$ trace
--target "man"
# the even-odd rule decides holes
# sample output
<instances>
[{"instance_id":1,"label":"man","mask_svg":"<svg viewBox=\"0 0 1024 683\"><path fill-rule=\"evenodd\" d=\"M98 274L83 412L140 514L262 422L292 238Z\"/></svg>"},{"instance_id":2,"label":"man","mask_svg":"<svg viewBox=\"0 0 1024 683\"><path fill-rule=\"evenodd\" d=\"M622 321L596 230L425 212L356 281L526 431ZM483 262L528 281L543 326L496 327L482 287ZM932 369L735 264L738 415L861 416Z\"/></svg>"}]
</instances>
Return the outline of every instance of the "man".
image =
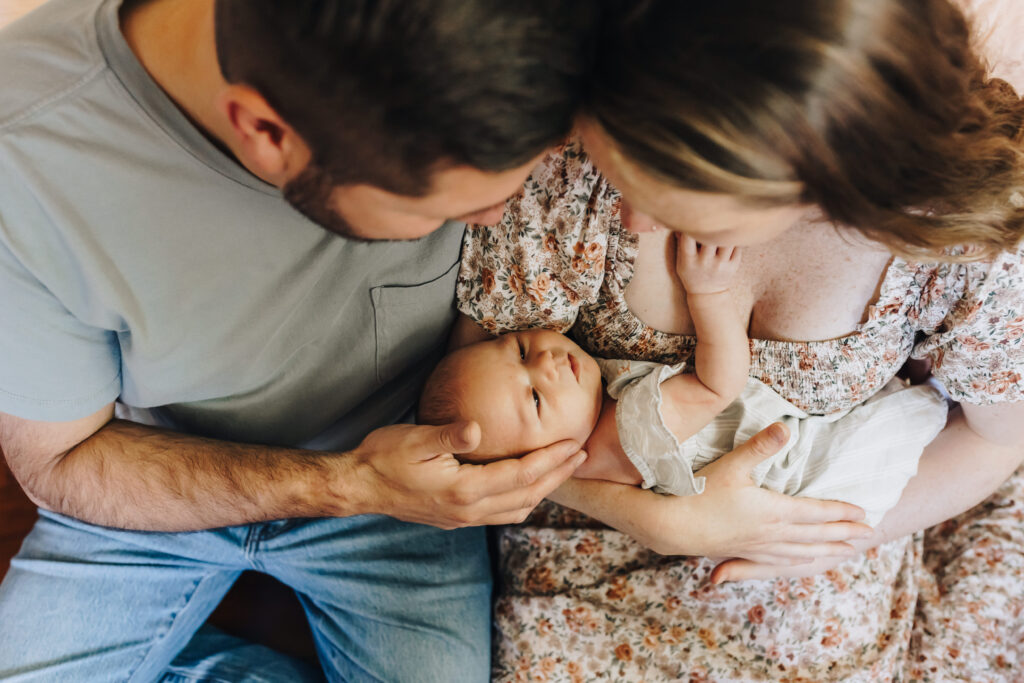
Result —
<instances>
[{"instance_id":1,"label":"man","mask_svg":"<svg viewBox=\"0 0 1024 683\"><path fill-rule=\"evenodd\" d=\"M295 588L311 620L322 664L330 680L484 680L488 670L489 573L481 530L470 526L518 521L583 461L577 444L563 443L513 461L478 467L460 466L450 453L474 449L480 432L472 423L433 428L404 425L423 380L448 335L462 223L494 221L545 148L567 133L581 86L590 21L588 2L473 0L55 0L0 34L0 311L0 443L12 469L42 514L0 590L0 677L47 681L197 679L291 678L294 670L207 644L179 653L241 571L257 568Z\"/></svg>"}]
</instances>

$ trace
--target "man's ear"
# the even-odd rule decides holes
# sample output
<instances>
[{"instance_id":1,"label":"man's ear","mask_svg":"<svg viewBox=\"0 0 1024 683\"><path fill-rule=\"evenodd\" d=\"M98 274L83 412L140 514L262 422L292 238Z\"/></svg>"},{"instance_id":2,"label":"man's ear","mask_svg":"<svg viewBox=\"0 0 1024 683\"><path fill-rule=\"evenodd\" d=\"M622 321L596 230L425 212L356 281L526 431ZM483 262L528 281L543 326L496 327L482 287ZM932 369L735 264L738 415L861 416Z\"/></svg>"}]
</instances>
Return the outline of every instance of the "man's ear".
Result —
<instances>
[{"instance_id":1,"label":"man's ear","mask_svg":"<svg viewBox=\"0 0 1024 683\"><path fill-rule=\"evenodd\" d=\"M311 153L307 145L288 123L269 105L262 95L249 86L233 84L227 86L218 97L217 106L227 123L232 138L227 141L232 150L242 163L254 174L275 185L282 186L308 164L311 158Z\"/></svg>"}]
</instances>

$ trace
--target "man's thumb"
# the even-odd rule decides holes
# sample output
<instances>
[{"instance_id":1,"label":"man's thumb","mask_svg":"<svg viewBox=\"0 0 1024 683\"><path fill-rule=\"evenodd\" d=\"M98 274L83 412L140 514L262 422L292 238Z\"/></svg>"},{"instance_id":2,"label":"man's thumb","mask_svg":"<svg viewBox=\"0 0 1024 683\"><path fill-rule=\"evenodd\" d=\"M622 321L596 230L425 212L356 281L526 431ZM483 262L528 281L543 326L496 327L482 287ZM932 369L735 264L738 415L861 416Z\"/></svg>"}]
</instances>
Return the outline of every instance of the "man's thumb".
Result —
<instances>
[{"instance_id":1,"label":"man's thumb","mask_svg":"<svg viewBox=\"0 0 1024 683\"><path fill-rule=\"evenodd\" d=\"M452 453L456 454L472 452L480 446L481 432L479 425L473 421L462 421L441 426L437 433L439 453Z\"/></svg>"}]
</instances>

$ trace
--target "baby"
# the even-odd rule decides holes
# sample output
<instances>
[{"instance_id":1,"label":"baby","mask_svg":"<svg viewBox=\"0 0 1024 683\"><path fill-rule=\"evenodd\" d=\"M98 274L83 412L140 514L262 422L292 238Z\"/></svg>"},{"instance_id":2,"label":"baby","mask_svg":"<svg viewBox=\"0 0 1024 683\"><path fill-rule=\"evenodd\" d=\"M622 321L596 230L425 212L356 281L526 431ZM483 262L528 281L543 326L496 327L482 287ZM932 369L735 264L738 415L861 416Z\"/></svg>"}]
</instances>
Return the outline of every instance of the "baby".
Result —
<instances>
[{"instance_id":1,"label":"baby","mask_svg":"<svg viewBox=\"0 0 1024 683\"><path fill-rule=\"evenodd\" d=\"M419 406L421 423L440 424L462 419L479 422L483 436L478 450L459 457L476 463L517 456L567 438L582 443L589 456L574 476L638 485L679 496L702 493L705 480L693 473L775 421L785 422L792 433L787 446L753 470L754 483L783 493L850 502L865 509L867 524L875 525L896 502L915 470L923 449L945 425L947 407L939 392L928 386L908 387L896 379L862 405L828 416L812 416L788 402L760 381L748 378L750 356L747 332L750 309L739 305L733 289L741 258L739 249L702 245L683 235L677 241L676 271L686 290L687 306L697 335L692 373L681 374L685 364L667 365L638 361L594 359L563 334L542 329L520 331L458 349L443 359L428 380Z\"/></svg>"}]
</instances>

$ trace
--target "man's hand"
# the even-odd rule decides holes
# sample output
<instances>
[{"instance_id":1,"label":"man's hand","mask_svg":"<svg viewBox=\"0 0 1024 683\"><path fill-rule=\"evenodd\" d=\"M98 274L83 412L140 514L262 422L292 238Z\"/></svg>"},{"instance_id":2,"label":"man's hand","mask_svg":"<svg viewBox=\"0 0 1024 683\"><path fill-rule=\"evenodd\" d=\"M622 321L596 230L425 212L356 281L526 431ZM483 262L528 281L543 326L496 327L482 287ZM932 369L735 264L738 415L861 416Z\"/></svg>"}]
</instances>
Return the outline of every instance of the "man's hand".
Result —
<instances>
[{"instance_id":1,"label":"man's hand","mask_svg":"<svg viewBox=\"0 0 1024 683\"><path fill-rule=\"evenodd\" d=\"M396 425L375 430L351 454L355 460L356 475L365 493L365 512L385 514L403 520L449 529L469 526L519 523L545 497L569 478L586 457L577 444L569 441L560 442L521 457L481 465L460 463L453 454L472 452L480 443L480 428L474 421L441 426Z\"/></svg>"},{"instance_id":2,"label":"man's hand","mask_svg":"<svg viewBox=\"0 0 1024 683\"><path fill-rule=\"evenodd\" d=\"M647 547L661 554L739 558L775 566L798 566L820 557L849 557L857 552L847 541L868 537L873 530L857 521L864 517L859 507L840 502L795 498L756 487L750 478L750 472L757 464L774 453L786 443L789 431L782 424L775 424L756 435L747 443L705 467L698 473L707 478L705 492L700 495L683 497L665 496L633 487L572 479L551 496L557 502L580 510L628 534Z\"/></svg>"},{"instance_id":3,"label":"man's hand","mask_svg":"<svg viewBox=\"0 0 1024 683\"><path fill-rule=\"evenodd\" d=\"M726 291L734 285L741 260L741 251L739 247L703 245L685 234L679 234L677 238L676 251L676 271L685 288L688 295L701 294L713 294Z\"/></svg>"}]
</instances>

